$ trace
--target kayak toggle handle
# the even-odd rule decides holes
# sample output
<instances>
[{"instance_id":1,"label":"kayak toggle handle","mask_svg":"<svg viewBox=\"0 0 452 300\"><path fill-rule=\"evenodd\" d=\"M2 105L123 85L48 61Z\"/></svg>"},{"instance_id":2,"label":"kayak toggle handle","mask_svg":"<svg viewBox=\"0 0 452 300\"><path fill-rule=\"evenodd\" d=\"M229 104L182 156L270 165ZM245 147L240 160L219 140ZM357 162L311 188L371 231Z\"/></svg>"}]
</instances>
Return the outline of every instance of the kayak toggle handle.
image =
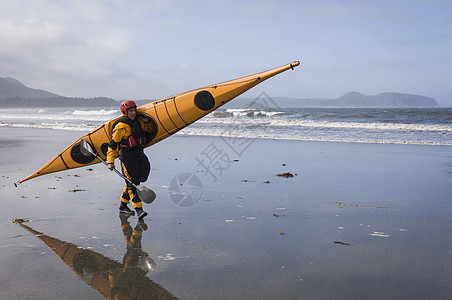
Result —
<instances>
[{"instance_id":1,"label":"kayak toggle handle","mask_svg":"<svg viewBox=\"0 0 452 300\"><path fill-rule=\"evenodd\" d=\"M296 62L290 63L290 67L293 71L295 69L293 68L297 66L301 63L298 61L294 61Z\"/></svg>"}]
</instances>

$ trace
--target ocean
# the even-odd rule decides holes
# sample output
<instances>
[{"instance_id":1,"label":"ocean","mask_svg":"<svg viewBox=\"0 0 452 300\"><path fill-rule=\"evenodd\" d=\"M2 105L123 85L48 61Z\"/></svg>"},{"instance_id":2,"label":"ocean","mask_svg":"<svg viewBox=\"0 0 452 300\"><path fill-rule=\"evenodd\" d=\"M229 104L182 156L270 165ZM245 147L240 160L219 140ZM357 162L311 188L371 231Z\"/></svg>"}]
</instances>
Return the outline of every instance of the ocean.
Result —
<instances>
[{"instance_id":1,"label":"ocean","mask_svg":"<svg viewBox=\"0 0 452 300\"><path fill-rule=\"evenodd\" d=\"M180 131L178 135L224 136L228 137L285 140L316 141L362 143L404 144L452 146L452 108L284 108L265 106L260 106L241 108L220 108ZM47 128L65 130L75 130L87 132L116 116L120 114L119 109L105 108L68 108L36 108L0 109L0 127L8 127Z\"/></svg>"}]
</instances>

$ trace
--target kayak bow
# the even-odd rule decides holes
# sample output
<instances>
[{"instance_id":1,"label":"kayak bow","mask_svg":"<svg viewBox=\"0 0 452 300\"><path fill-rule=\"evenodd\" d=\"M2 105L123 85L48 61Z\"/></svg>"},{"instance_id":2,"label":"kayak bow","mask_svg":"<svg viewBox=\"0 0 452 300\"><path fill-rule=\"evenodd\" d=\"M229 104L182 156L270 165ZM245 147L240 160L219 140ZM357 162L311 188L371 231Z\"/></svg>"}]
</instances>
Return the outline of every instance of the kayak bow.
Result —
<instances>
[{"instance_id":1,"label":"kayak bow","mask_svg":"<svg viewBox=\"0 0 452 300\"><path fill-rule=\"evenodd\" d=\"M146 147L148 147L170 136L220 107L241 94L273 76L299 65L299 60L295 62L252 75L190 91L152 102L148 103L137 108L137 113L149 116L154 124L156 129ZM96 156L86 156L81 153L81 147L80 143L82 139L89 143L102 159L106 159L109 142L111 138L111 129L115 121L122 117L121 115L105 123L83 136L70 145L38 170L27 177L17 182L16 186L25 181L42 175L69 169L81 167L101 162Z\"/></svg>"}]
</instances>

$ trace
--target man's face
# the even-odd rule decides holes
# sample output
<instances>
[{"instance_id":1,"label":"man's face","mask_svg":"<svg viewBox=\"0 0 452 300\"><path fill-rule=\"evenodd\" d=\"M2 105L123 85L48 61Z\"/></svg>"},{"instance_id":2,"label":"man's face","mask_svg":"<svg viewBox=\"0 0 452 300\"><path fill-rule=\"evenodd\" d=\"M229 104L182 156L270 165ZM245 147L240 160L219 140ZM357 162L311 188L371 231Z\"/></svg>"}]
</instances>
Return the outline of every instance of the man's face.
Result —
<instances>
[{"instance_id":1,"label":"man's face","mask_svg":"<svg viewBox=\"0 0 452 300\"><path fill-rule=\"evenodd\" d=\"M131 120L135 120L136 116L137 113L136 108L131 108L127 110L127 117Z\"/></svg>"}]
</instances>

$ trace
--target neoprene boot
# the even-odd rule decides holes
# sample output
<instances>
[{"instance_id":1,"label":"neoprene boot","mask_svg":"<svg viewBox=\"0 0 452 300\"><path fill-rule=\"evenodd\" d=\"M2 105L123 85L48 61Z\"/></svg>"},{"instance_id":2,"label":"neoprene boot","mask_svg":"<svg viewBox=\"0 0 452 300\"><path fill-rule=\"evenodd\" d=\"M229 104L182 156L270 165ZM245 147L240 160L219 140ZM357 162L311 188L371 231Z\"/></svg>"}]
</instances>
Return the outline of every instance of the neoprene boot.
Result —
<instances>
[{"instance_id":1,"label":"neoprene boot","mask_svg":"<svg viewBox=\"0 0 452 300\"><path fill-rule=\"evenodd\" d=\"M146 212L141 208L137 208L134 210L136 210L138 218L141 219L145 217L146 215L147 217L147 212Z\"/></svg>"},{"instance_id":2,"label":"neoprene boot","mask_svg":"<svg viewBox=\"0 0 452 300\"><path fill-rule=\"evenodd\" d=\"M133 215L136 213L130 209L127 205L126 203L122 202L121 203L121 204L119 208L120 213L129 214L129 215Z\"/></svg>"}]
</instances>

